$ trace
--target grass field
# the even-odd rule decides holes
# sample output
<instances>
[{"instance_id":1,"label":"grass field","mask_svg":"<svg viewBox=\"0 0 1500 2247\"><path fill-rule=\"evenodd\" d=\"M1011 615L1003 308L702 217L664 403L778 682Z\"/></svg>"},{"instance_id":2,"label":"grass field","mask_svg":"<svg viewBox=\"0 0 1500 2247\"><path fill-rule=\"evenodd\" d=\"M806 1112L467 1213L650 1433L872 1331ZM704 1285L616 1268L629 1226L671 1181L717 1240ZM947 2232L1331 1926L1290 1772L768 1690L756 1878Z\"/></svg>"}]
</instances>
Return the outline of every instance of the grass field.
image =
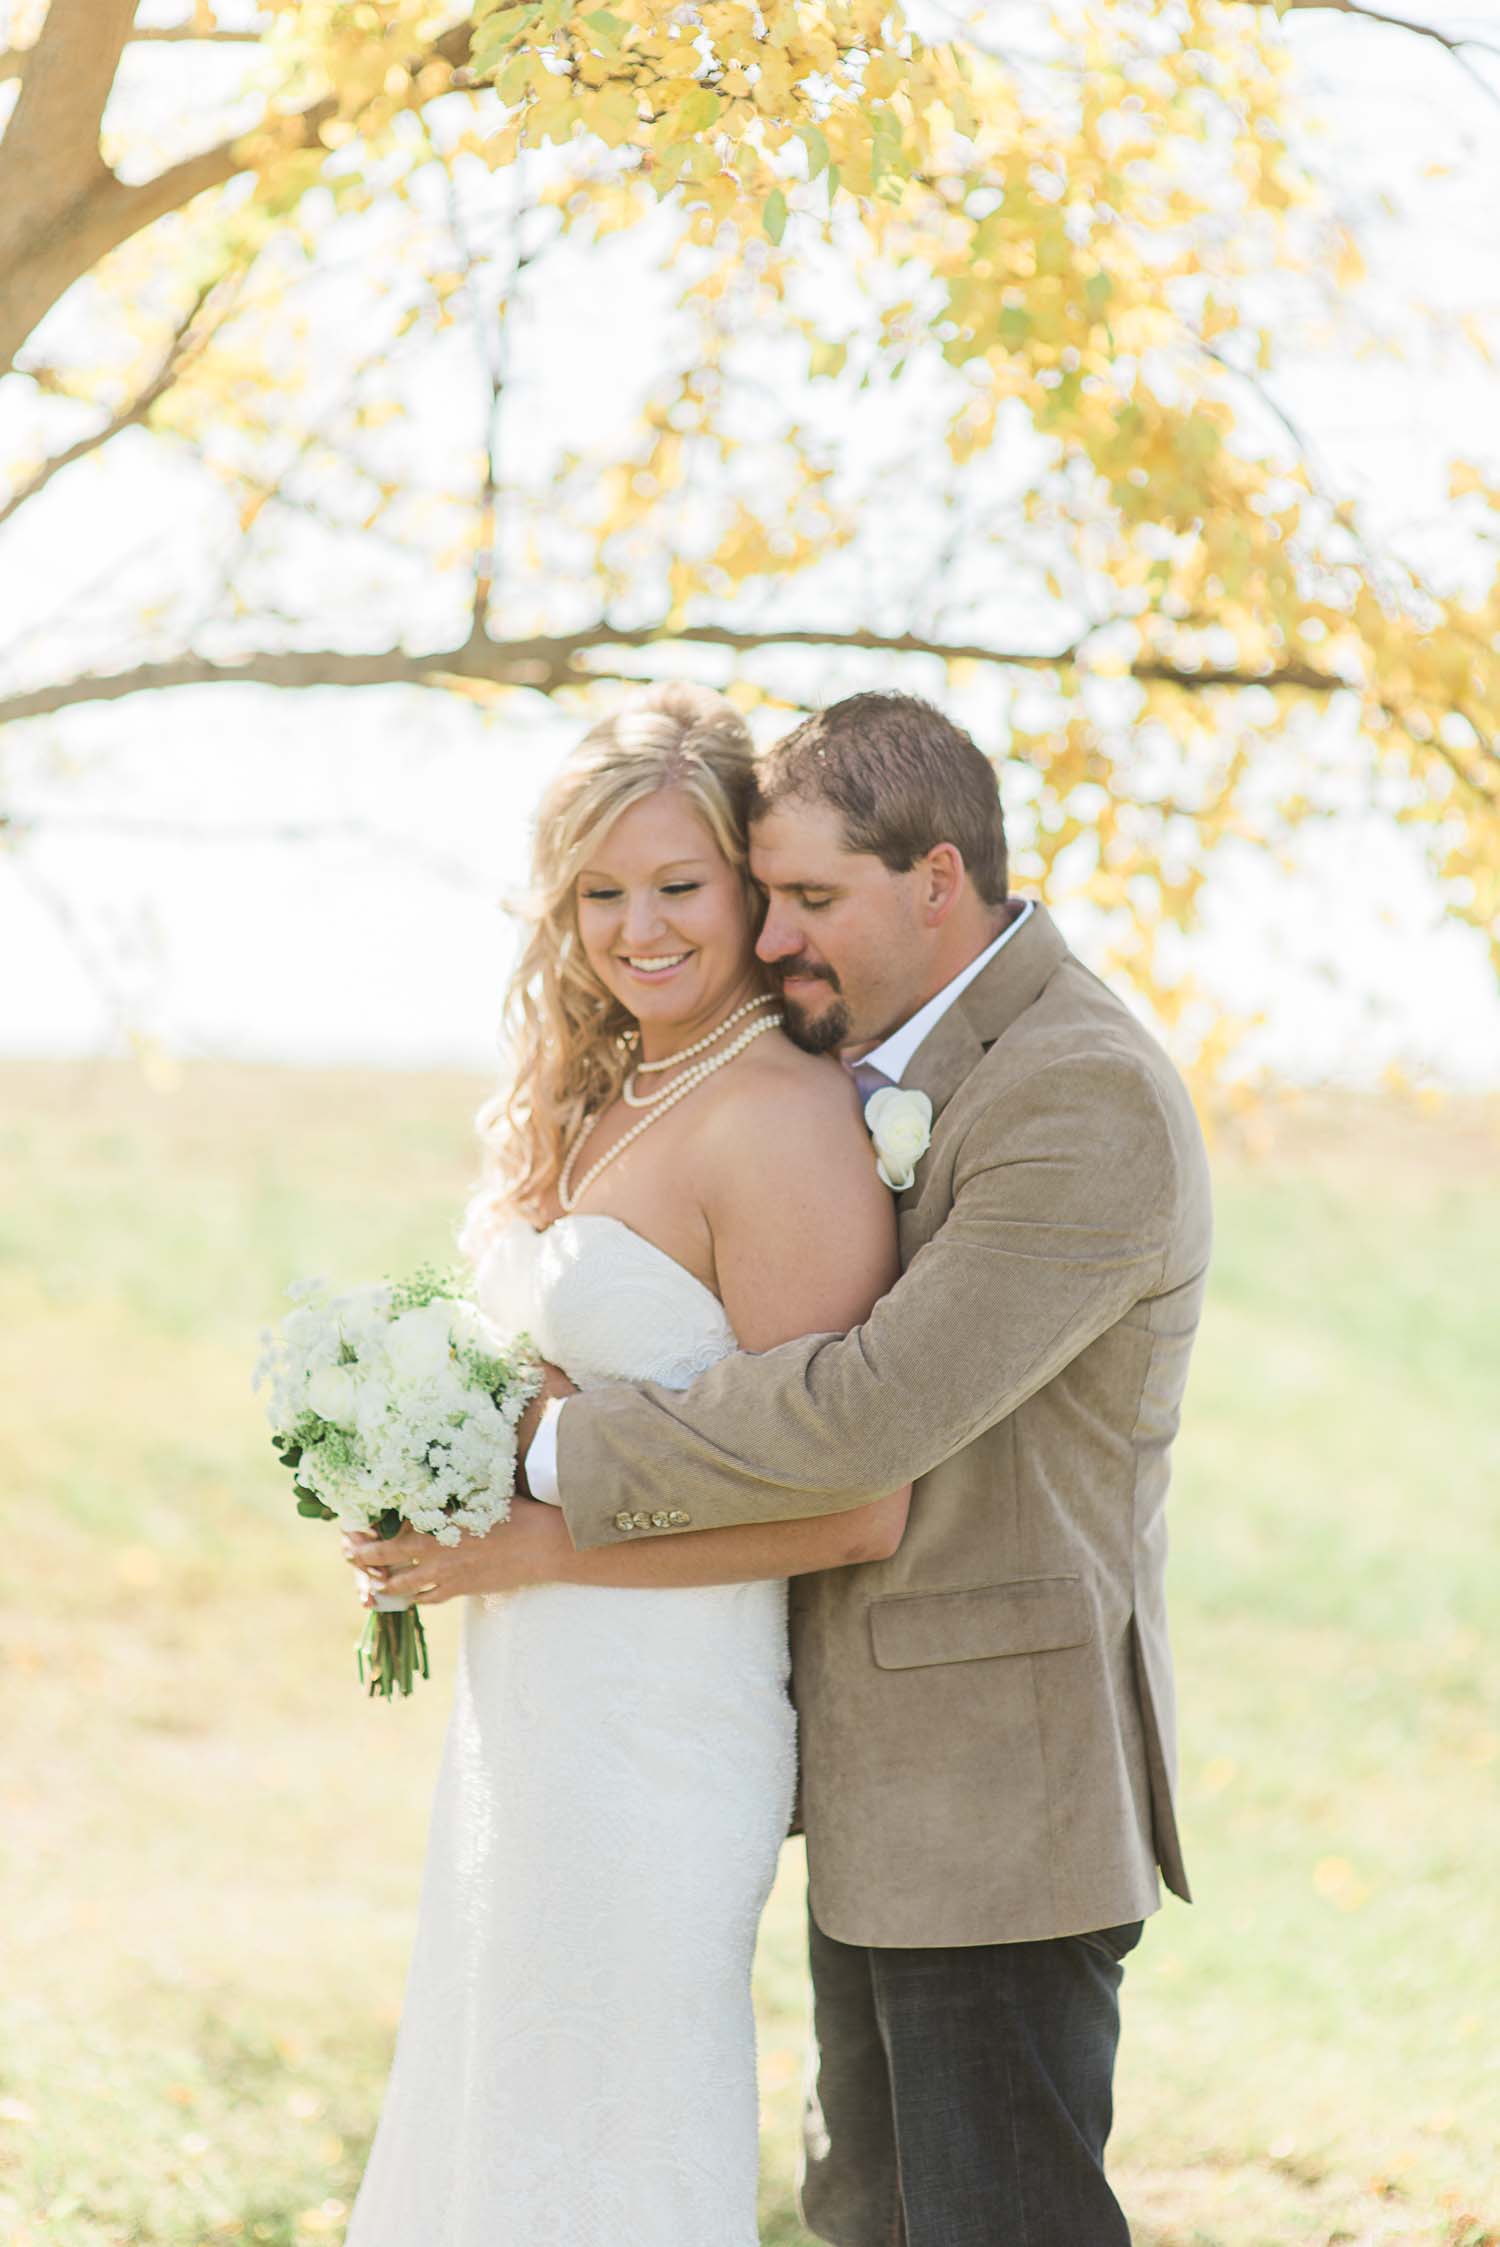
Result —
<instances>
[{"instance_id":1,"label":"grass field","mask_svg":"<svg viewBox=\"0 0 1500 2247\"><path fill-rule=\"evenodd\" d=\"M4 1975L0 1975L0 2247L173 2247L338 2240L374 2118L396 2019L456 1620L434 1616L435 1684L406 1707L369 1707L353 1683L351 1597L328 1534L293 1519L246 1377L258 1330L298 1271L356 1279L444 1253L470 1162L470 1079L198 1069L164 1092L122 1067L0 1067L0 1507ZM1184 1721L1184 1809L1199 1901L1155 1921L1128 1977L1115 2172L1144 2247L1247 2247L1331 2241L1489 2247L1500 2241L1500 1379L1500 1110L1468 1104L1427 1118L1346 1102L1295 1118L1264 1163L1219 1159L1219 1260L1178 1459L1173 1590ZM761 1956L767 2247L799 2247L792 2193L803 2025L798 1866L789 1847Z\"/></svg>"}]
</instances>

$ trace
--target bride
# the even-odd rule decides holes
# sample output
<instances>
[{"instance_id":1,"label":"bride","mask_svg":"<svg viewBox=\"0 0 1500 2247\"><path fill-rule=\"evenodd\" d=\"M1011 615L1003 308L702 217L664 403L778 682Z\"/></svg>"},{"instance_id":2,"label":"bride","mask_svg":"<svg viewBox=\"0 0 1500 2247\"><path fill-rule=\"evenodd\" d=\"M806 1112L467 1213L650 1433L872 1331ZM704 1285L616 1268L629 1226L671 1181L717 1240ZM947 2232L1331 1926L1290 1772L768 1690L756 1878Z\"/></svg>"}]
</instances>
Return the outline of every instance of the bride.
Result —
<instances>
[{"instance_id":1,"label":"bride","mask_svg":"<svg viewBox=\"0 0 1500 2247\"><path fill-rule=\"evenodd\" d=\"M378 1554L351 1539L354 1563L428 1599L471 1595L393 2072L345 2247L755 2247L758 2118L750 1976L756 1930L788 1822L795 1775L794 1718L787 1694L786 1578L891 1553L904 1529L908 1493L832 1517L694 1533L691 1488L667 1485L649 1525L678 1532L579 1556L569 1582L485 1595L487 1538L447 1548L409 1531ZM892 1198L878 1181L854 1086L836 1061L794 1048L753 950L759 919L745 842L754 784L750 737L731 705L704 689L678 683L648 690L585 737L541 806L530 929L506 1005L514 1081L482 1115L488 1172L463 1234L485 1305L504 1330L521 1328L580 1385L642 1378L681 1386L723 1354L857 1324L897 1274Z\"/></svg>"}]
</instances>

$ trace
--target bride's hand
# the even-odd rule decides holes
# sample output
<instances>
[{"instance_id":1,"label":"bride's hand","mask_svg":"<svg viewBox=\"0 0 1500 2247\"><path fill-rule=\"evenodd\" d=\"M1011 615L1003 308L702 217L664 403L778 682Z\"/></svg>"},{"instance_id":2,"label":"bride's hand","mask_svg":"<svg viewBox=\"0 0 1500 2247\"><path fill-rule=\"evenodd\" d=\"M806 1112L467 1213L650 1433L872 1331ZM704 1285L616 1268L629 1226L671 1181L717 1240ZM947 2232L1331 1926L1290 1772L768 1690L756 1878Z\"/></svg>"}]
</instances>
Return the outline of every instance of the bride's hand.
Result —
<instances>
[{"instance_id":1,"label":"bride's hand","mask_svg":"<svg viewBox=\"0 0 1500 2247\"><path fill-rule=\"evenodd\" d=\"M433 1537L406 1527L389 1539L355 1531L344 1533L343 1557L370 1581L361 1591L361 1605L372 1607L374 1592L395 1594L427 1607L458 1597L511 1590L523 1585L559 1581L574 1550L560 1509L519 1496L513 1499L510 1517L480 1536L464 1533L456 1544L442 1545Z\"/></svg>"}]
</instances>

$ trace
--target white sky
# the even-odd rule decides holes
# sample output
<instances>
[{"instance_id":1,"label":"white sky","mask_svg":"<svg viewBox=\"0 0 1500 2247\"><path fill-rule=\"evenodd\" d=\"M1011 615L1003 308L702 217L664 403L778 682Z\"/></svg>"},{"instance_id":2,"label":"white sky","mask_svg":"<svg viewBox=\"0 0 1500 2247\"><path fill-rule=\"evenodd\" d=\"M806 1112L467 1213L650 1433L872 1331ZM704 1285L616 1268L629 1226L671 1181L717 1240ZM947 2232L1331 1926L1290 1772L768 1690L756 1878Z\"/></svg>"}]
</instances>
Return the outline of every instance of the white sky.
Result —
<instances>
[{"instance_id":1,"label":"white sky","mask_svg":"<svg viewBox=\"0 0 1500 2247\"><path fill-rule=\"evenodd\" d=\"M69 1054L113 1048L125 1016L177 1052L291 1059L489 1064L510 939L496 900L521 879L535 797L579 730L578 720L517 697L496 718L420 689L302 693L214 688L143 697L13 729L0 744L0 790L36 833L0 870L0 1051ZM1457 452L1500 470L1496 384L1419 331L1414 301L1489 320L1500 345L1500 114L1433 45L1337 19L1297 17L1287 23L1305 81L1323 90L1330 140L1323 160L1376 245L1381 302L1412 338L1403 364L1358 359L1289 369L1280 388L1335 482L1359 494L1394 526L1441 517L1448 459ZM1309 836L1289 874L1251 860L1222 874L1194 964L1230 1006L1267 1015L1264 1054L1297 1074L1373 1078L1389 1063L1465 1083L1500 1083L1500 1004L1480 939L1444 918L1412 848L1376 821L1349 819ZM68 473L48 493L44 523L0 551L6 615L34 632L81 569L148 597L162 556L194 558L206 537L194 479L165 474L147 443L126 440L115 457ZM562 275L531 315L530 394L557 426L599 414L598 367L648 361L653 302L627 256L614 249ZM0 459L15 421L16 386L0 385ZM410 442L441 442L443 400ZM828 665L821 690L828 700L857 682ZM937 682L905 670L891 682L944 694ZM1441 531L1425 535L1424 554L1446 557ZM111 999L81 955L103 962ZM1087 953L1093 932L1075 923L1068 931Z\"/></svg>"}]
</instances>

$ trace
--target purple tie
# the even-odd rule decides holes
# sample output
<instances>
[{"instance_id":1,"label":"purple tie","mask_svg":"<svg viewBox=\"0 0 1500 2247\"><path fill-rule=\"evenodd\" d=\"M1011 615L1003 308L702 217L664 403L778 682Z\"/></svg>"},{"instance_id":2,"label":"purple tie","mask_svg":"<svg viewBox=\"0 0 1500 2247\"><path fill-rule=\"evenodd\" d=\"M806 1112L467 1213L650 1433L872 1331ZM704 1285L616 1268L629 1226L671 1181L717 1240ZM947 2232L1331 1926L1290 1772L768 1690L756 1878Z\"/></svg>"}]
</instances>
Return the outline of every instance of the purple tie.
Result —
<instances>
[{"instance_id":1,"label":"purple tie","mask_svg":"<svg viewBox=\"0 0 1500 2247\"><path fill-rule=\"evenodd\" d=\"M866 1106L877 1091L891 1087L894 1081L881 1070L864 1060L846 1064L858 1088L862 1102Z\"/></svg>"}]
</instances>

